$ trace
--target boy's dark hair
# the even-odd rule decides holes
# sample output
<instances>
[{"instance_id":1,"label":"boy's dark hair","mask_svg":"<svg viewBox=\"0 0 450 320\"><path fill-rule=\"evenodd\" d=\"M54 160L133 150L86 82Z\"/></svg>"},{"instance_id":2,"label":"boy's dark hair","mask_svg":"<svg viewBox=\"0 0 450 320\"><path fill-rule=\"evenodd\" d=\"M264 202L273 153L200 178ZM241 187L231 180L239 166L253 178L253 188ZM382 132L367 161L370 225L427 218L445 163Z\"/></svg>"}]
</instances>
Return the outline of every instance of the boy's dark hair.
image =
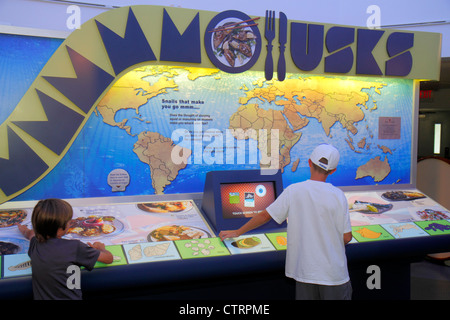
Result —
<instances>
[{"instance_id":1,"label":"boy's dark hair","mask_svg":"<svg viewBox=\"0 0 450 320\"><path fill-rule=\"evenodd\" d=\"M326 175L330 174L332 170L326 170L313 163L312 164L313 166L316 171L321 172L321 173ZM324 158L322 158L318 161L324 164L328 165L328 159Z\"/></svg>"},{"instance_id":2,"label":"boy's dark hair","mask_svg":"<svg viewBox=\"0 0 450 320\"><path fill-rule=\"evenodd\" d=\"M44 242L48 239L56 237L59 228L65 229L68 222L72 219L73 213L73 209L69 203L60 199L48 199L44 200L40 200L33 209L32 218L32 224L36 237L39 242Z\"/></svg>"}]
</instances>

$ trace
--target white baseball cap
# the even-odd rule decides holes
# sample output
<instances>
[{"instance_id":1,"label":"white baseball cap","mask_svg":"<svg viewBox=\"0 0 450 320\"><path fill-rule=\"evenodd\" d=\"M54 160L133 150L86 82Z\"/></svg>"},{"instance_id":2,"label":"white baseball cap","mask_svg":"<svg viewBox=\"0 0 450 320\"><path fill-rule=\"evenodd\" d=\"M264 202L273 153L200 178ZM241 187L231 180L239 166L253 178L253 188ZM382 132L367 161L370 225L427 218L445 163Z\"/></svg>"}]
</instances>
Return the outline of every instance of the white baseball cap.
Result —
<instances>
[{"instance_id":1,"label":"white baseball cap","mask_svg":"<svg viewBox=\"0 0 450 320\"><path fill-rule=\"evenodd\" d=\"M333 146L328 144L321 144L315 148L311 154L310 159L313 163L327 171L335 169L337 167L340 157L339 151ZM328 164L320 162L318 161L324 157L328 162Z\"/></svg>"}]
</instances>

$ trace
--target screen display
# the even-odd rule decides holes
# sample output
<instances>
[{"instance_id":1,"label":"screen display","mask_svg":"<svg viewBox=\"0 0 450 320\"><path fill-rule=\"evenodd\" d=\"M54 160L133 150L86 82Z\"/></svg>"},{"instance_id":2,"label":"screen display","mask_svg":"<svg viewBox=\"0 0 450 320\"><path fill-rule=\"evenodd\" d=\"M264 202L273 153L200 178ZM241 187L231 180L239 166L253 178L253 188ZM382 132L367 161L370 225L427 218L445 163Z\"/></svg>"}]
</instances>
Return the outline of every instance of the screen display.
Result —
<instances>
[{"instance_id":1,"label":"screen display","mask_svg":"<svg viewBox=\"0 0 450 320\"><path fill-rule=\"evenodd\" d=\"M252 217L265 209L275 200L275 188L273 182L250 182L246 183L229 183L221 184L220 188L222 208L223 219L244 218Z\"/></svg>"}]
</instances>

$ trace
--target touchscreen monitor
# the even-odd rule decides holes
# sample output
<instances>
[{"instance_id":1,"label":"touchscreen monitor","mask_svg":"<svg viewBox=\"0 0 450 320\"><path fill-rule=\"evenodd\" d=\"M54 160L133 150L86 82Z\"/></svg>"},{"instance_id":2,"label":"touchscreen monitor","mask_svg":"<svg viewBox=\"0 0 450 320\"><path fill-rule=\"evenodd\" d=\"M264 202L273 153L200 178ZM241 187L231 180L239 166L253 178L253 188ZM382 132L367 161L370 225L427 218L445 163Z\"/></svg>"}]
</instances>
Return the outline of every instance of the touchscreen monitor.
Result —
<instances>
[{"instance_id":1,"label":"touchscreen monitor","mask_svg":"<svg viewBox=\"0 0 450 320\"><path fill-rule=\"evenodd\" d=\"M244 183L224 183L220 185L220 189L222 209L222 215L224 219L251 218L269 206L275 199L275 188L273 182L248 182Z\"/></svg>"},{"instance_id":2,"label":"touchscreen monitor","mask_svg":"<svg viewBox=\"0 0 450 320\"><path fill-rule=\"evenodd\" d=\"M215 231L228 230L236 229L240 227L251 218L269 206L280 195L283 190L282 178L280 170L272 174L265 174L258 170L230 170L228 171L212 171L207 173L206 177L201 209ZM269 222L252 231L257 232L272 230L281 230L286 228L286 222L279 224L272 219Z\"/></svg>"}]
</instances>

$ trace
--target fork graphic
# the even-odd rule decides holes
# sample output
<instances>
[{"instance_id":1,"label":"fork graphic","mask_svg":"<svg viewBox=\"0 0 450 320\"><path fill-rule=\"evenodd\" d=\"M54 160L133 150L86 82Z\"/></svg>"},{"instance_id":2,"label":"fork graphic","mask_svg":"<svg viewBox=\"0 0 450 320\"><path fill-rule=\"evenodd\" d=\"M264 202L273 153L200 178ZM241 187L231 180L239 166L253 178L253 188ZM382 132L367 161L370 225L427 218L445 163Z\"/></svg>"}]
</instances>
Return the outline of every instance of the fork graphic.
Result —
<instances>
[{"instance_id":1,"label":"fork graphic","mask_svg":"<svg viewBox=\"0 0 450 320\"><path fill-rule=\"evenodd\" d=\"M267 46L267 54L265 64L265 76L266 80L271 80L273 76L273 64L272 49L273 47L272 42L275 36L275 11L272 11L266 10L265 31L265 37L268 43Z\"/></svg>"}]
</instances>

